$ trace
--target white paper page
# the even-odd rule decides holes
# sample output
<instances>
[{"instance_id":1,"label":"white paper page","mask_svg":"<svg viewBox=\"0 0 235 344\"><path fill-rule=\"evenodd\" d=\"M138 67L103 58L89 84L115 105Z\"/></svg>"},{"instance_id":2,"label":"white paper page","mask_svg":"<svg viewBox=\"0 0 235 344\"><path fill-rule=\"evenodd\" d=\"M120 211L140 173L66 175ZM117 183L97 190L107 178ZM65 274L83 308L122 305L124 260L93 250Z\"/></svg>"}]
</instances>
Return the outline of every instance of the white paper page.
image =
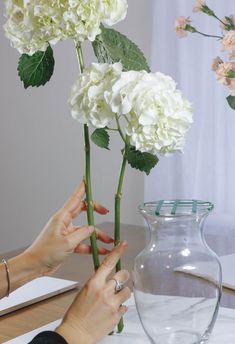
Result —
<instances>
[{"instance_id":1,"label":"white paper page","mask_svg":"<svg viewBox=\"0 0 235 344\"><path fill-rule=\"evenodd\" d=\"M144 332L141 325L135 306L133 297L129 301L125 303L129 309L124 317L125 325L124 332L121 334L116 334L112 336L108 336L101 340L98 344L149 344L150 342ZM226 308L220 308L219 314L213 333L210 340L210 344L235 344L235 333L234 329L235 317L235 310ZM27 344L39 333L46 330L54 330L57 325L61 322L59 320L44 326L26 334L4 343L5 344ZM167 296L166 300L170 298Z\"/></svg>"},{"instance_id":2,"label":"white paper page","mask_svg":"<svg viewBox=\"0 0 235 344\"><path fill-rule=\"evenodd\" d=\"M78 282L61 279L50 277L40 277L30 282L19 288L15 291L11 293L9 297L6 297L0 300L0 315L3 315L21 308L34 303L45 299L77 287L78 286Z\"/></svg>"},{"instance_id":3,"label":"white paper page","mask_svg":"<svg viewBox=\"0 0 235 344\"><path fill-rule=\"evenodd\" d=\"M220 262L222 267L222 285L230 289L235 290L235 269L234 271L235 263L235 254L232 254L228 255L219 257ZM208 278L207 271L211 271L212 268L213 270L213 266L210 267L211 263L198 262L194 265L196 265L197 269L192 270L189 265L184 266L180 266L174 270L197 276Z\"/></svg>"}]
</instances>

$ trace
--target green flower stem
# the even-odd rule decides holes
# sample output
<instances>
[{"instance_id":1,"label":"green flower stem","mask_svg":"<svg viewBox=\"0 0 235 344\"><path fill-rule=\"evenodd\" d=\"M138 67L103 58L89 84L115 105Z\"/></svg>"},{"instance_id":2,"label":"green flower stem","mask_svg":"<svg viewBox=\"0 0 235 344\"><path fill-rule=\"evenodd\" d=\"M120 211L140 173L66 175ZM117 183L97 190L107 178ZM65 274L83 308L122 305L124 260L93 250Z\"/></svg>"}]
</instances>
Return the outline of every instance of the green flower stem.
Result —
<instances>
[{"instance_id":1,"label":"green flower stem","mask_svg":"<svg viewBox=\"0 0 235 344\"><path fill-rule=\"evenodd\" d=\"M83 55L82 48L80 44L76 44L76 50L78 62L80 70L81 75L84 72L85 68L84 60Z\"/></svg>"},{"instance_id":2,"label":"green flower stem","mask_svg":"<svg viewBox=\"0 0 235 344\"><path fill-rule=\"evenodd\" d=\"M123 153L123 158L120 172L118 181L118 185L117 190L115 196L115 231L114 236L115 242L115 246L119 244L121 240L120 227L120 213L121 205L122 193L122 189L124 177L127 161L125 151ZM121 269L121 262L120 259L116 266L116 272L120 271Z\"/></svg>"},{"instance_id":3,"label":"green flower stem","mask_svg":"<svg viewBox=\"0 0 235 344\"><path fill-rule=\"evenodd\" d=\"M93 202L91 182L90 153L90 148L89 129L87 125L84 125L84 131L85 153L85 174L86 192L87 212L87 216L88 224L94 226L94 215ZM99 268L100 264L97 243L96 235L97 234L93 233L90 239L91 242L92 252L93 261L95 270ZM77 44L76 47L77 56L80 69L80 72L83 73L85 68L83 56L82 49L80 44Z\"/></svg>"},{"instance_id":4,"label":"green flower stem","mask_svg":"<svg viewBox=\"0 0 235 344\"><path fill-rule=\"evenodd\" d=\"M116 113L115 120L116 118L117 130L118 130L121 137L125 144L126 142L126 140L121 128L119 121L118 115Z\"/></svg>"},{"instance_id":5,"label":"green flower stem","mask_svg":"<svg viewBox=\"0 0 235 344\"><path fill-rule=\"evenodd\" d=\"M219 21L219 22L225 26L226 26L226 22L225 24L219 17L216 17L218 16L214 13L213 17Z\"/></svg>"},{"instance_id":6,"label":"green flower stem","mask_svg":"<svg viewBox=\"0 0 235 344\"><path fill-rule=\"evenodd\" d=\"M211 11L211 16L212 16L216 19L222 24L226 27L228 26L228 23L222 22L224 21L220 19L215 13L216 12Z\"/></svg>"},{"instance_id":7,"label":"green flower stem","mask_svg":"<svg viewBox=\"0 0 235 344\"><path fill-rule=\"evenodd\" d=\"M195 32L205 37L215 38L222 39L224 38L221 36L206 34L201 32L197 30Z\"/></svg>"},{"instance_id":8,"label":"green flower stem","mask_svg":"<svg viewBox=\"0 0 235 344\"><path fill-rule=\"evenodd\" d=\"M120 135L125 143L125 148L123 152L123 158L119 176L117 190L115 196L115 231L114 233L115 245L119 244L121 240L121 236L120 219L121 208L122 190L125 172L126 167L127 163L126 154L126 149L129 143L128 139L126 139L121 129L121 128L118 117L116 114L116 121L118 130L120 134ZM122 332L124 328L124 323L123 318L121 318L118 325L118 333ZM116 272L117 272L121 270L121 260L119 260L116 266Z\"/></svg>"},{"instance_id":9,"label":"green flower stem","mask_svg":"<svg viewBox=\"0 0 235 344\"><path fill-rule=\"evenodd\" d=\"M87 213L88 224L94 226L95 222L94 221L94 217L93 200L92 193L90 167L90 144L89 133L89 129L87 125L84 125L84 130L85 152L85 173L86 191ZM93 233L90 238L91 245L92 249L93 264L94 264L95 271L99 268L100 264L97 243L96 233Z\"/></svg>"},{"instance_id":10,"label":"green flower stem","mask_svg":"<svg viewBox=\"0 0 235 344\"><path fill-rule=\"evenodd\" d=\"M107 127L107 130L112 131L118 131L116 132L120 131L116 128L111 128Z\"/></svg>"},{"instance_id":11,"label":"green flower stem","mask_svg":"<svg viewBox=\"0 0 235 344\"><path fill-rule=\"evenodd\" d=\"M124 177L127 161L125 151L125 149L123 153L123 158L120 172L117 190L115 197L115 234L114 232L115 245L117 245L120 243L121 239L120 218L121 203L122 195L122 189ZM121 318L118 324L118 333L122 332L124 328L124 323L123 318ZM120 271L121 269L121 260L119 260L116 266L116 272Z\"/></svg>"},{"instance_id":12,"label":"green flower stem","mask_svg":"<svg viewBox=\"0 0 235 344\"><path fill-rule=\"evenodd\" d=\"M184 29L186 31L193 33L197 33L205 37L209 37L214 38L223 39L223 37L221 36L212 35L203 33L197 30L195 27L188 24L187 24Z\"/></svg>"}]
</instances>

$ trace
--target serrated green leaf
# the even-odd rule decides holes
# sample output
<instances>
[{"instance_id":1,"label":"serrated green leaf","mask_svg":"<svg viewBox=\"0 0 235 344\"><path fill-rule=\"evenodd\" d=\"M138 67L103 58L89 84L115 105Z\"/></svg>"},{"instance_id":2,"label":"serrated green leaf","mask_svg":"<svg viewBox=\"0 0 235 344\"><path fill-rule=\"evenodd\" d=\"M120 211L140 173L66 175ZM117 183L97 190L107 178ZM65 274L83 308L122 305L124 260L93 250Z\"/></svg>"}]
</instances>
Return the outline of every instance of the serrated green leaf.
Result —
<instances>
[{"instance_id":1,"label":"serrated green leaf","mask_svg":"<svg viewBox=\"0 0 235 344\"><path fill-rule=\"evenodd\" d=\"M92 142L101 148L104 148L109 150L109 147L110 137L107 131L103 128L99 128L94 131L91 136L91 140L94 141Z\"/></svg>"},{"instance_id":2,"label":"serrated green leaf","mask_svg":"<svg viewBox=\"0 0 235 344\"><path fill-rule=\"evenodd\" d=\"M227 97L227 99L228 103L233 110L235 110L235 96L230 95L230 96Z\"/></svg>"},{"instance_id":3,"label":"serrated green leaf","mask_svg":"<svg viewBox=\"0 0 235 344\"><path fill-rule=\"evenodd\" d=\"M137 71L142 70L150 71L150 68L144 55L135 43L134 43L124 35L117 31L113 29L109 29L102 27L102 32L96 39L93 43L94 52L97 58L99 63L110 63L121 62L125 71L133 70Z\"/></svg>"},{"instance_id":4,"label":"serrated green leaf","mask_svg":"<svg viewBox=\"0 0 235 344\"><path fill-rule=\"evenodd\" d=\"M131 166L132 167L136 169L146 173L148 176L152 168L154 168L157 164L159 160L158 157L152 154L144 152L141 152L135 149L135 147L131 146L126 149L126 157L128 162Z\"/></svg>"},{"instance_id":5,"label":"serrated green leaf","mask_svg":"<svg viewBox=\"0 0 235 344\"><path fill-rule=\"evenodd\" d=\"M53 74L55 61L54 62L53 51L49 45L45 52L39 51L31 56L26 54L22 54L19 61L18 68L18 73L20 78L23 82L26 89L30 86L34 87L38 87L46 84L50 79Z\"/></svg>"},{"instance_id":6,"label":"serrated green leaf","mask_svg":"<svg viewBox=\"0 0 235 344\"><path fill-rule=\"evenodd\" d=\"M227 73L227 77L230 78L235 78L235 71L231 70Z\"/></svg>"}]
</instances>

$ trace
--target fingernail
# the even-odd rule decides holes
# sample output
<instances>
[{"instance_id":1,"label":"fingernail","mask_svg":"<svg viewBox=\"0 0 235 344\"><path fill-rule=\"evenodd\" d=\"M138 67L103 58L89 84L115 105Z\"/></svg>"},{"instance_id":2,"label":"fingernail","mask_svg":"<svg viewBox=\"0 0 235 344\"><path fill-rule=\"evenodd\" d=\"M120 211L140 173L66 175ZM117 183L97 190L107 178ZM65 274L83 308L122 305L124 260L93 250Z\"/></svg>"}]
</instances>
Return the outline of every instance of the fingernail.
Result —
<instances>
[{"instance_id":1,"label":"fingernail","mask_svg":"<svg viewBox=\"0 0 235 344\"><path fill-rule=\"evenodd\" d=\"M95 229L94 226L88 226L88 229L90 233L93 233Z\"/></svg>"},{"instance_id":2,"label":"fingernail","mask_svg":"<svg viewBox=\"0 0 235 344\"><path fill-rule=\"evenodd\" d=\"M126 247L128 243L127 242L126 240L125 240L121 242L121 245L124 247Z\"/></svg>"},{"instance_id":3,"label":"fingernail","mask_svg":"<svg viewBox=\"0 0 235 344\"><path fill-rule=\"evenodd\" d=\"M120 242L114 247L120 247L118 246L125 247L127 246L127 241L125 240Z\"/></svg>"}]
</instances>

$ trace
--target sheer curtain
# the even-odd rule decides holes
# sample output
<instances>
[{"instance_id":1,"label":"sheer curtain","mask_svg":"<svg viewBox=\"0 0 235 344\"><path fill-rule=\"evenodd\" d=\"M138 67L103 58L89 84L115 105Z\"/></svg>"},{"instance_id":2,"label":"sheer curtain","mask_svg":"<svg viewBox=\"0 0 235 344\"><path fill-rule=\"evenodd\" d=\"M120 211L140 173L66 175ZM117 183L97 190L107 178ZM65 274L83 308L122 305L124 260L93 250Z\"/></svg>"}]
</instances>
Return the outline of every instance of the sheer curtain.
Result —
<instances>
[{"instance_id":1,"label":"sheer curtain","mask_svg":"<svg viewBox=\"0 0 235 344\"><path fill-rule=\"evenodd\" d=\"M178 39L174 31L174 24L176 17L183 15L192 17L194 25L203 32L209 33L220 34L219 23L214 19L202 14L192 14L193 0L152 0L153 26L152 49L152 71L158 70L170 75L177 81L180 88L193 104L194 112L194 123L188 134L187 141L184 153L165 158L161 158L159 164L145 180L145 201L160 199L185 198L193 198L213 201L215 205L215 214L208 219L207 231L220 233L229 232L235 232L235 112L228 107L225 97L229 94L226 88L217 83L215 76L211 69L211 64L214 57L221 55L220 44L216 39L205 38L196 34L189 34L188 38ZM207 4L212 7L219 17L234 13L234 0L208 0Z\"/></svg>"}]
</instances>

